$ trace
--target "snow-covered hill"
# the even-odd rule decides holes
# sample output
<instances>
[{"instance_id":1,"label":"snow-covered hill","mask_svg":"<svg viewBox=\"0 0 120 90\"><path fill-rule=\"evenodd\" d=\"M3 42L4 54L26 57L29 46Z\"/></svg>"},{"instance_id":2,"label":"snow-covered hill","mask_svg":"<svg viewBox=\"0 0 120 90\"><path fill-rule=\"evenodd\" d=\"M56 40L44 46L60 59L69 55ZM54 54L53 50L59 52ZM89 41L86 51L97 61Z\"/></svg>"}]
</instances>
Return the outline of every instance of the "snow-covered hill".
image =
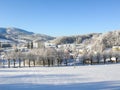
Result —
<instances>
[{"instance_id":1,"label":"snow-covered hill","mask_svg":"<svg viewBox=\"0 0 120 90\"><path fill-rule=\"evenodd\" d=\"M0 28L0 33L3 34L7 33L6 30L6 28Z\"/></svg>"},{"instance_id":2,"label":"snow-covered hill","mask_svg":"<svg viewBox=\"0 0 120 90\"><path fill-rule=\"evenodd\" d=\"M0 28L0 34L12 34L16 35L21 34L26 34L30 35L31 34L35 34L33 32L29 32L25 30L17 28L10 27L8 28Z\"/></svg>"},{"instance_id":3,"label":"snow-covered hill","mask_svg":"<svg viewBox=\"0 0 120 90\"><path fill-rule=\"evenodd\" d=\"M120 71L119 73L120 68L120 64L110 64L108 65L97 65L89 66L63 67L44 67L18 68L0 68L0 90L120 90Z\"/></svg>"},{"instance_id":4,"label":"snow-covered hill","mask_svg":"<svg viewBox=\"0 0 120 90\"><path fill-rule=\"evenodd\" d=\"M11 27L7 28L0 28L0 38L3 39L11 40L16 42L22 40L20 39L28 41L38 40L42 39L43 40L50 40L54 38L52 37L47 35L41 34L36 34L32 32L27 31L22 29Z\"/></svg>"}]
</instances>

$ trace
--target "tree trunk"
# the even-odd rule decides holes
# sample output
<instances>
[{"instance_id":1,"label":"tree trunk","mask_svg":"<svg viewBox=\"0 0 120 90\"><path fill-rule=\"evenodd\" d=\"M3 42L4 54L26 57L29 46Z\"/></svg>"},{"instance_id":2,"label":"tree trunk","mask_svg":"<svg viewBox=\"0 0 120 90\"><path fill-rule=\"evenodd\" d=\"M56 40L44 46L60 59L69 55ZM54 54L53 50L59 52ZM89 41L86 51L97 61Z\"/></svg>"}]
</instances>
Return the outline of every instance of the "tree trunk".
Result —
<instances>
[{"instance_id":1,"label":"tree trunk","mask_svg":"<svg viewBox=\"0 0 120 90\"><path fill-rule=\"evenodd\" d=\"M100 61L99 56L97 56L97 62L99 65Z\"/></svg>"},{"instance_id":2,"label":"tree trunk","mask_svg":"<svg viewBox=\"0 0 120 90\"><path fill-rule=\"evenodd\" d=\"M67 60L66 58L65 61L66 67L68 65Z\"/></svg>"},{"instance_id":3,"label":"tree trunk","mask_svg":"<svg viewBox=\"0 0 120 90\"><path fill-rule=\"evenodd\" d=\"M34 68L35 66L35 60L33 60Z\"/></svg>"},{"instance_id":4,"label":"tree trunk","mask_svg":"<svg viewBox=\"0 0 120 90\"><path fill-rule=\"evenodd\" d=\"M83 66L85 63L85 59L83 59Z\"/></svg>"},{"instance_id":5,"label":"tree trunk","mask_svg":"<svg viewBox=\"0 0 120 90\"><path fill-rule=\"evenodd\" d=\"M53 65L53 59L52 61L52 67Z\"/></svg>"},{"instance_id":6,"label":"tree trunk","mask_svg":"<svg viewBox=\"0 0 120 90\"><path fill-rule=\"evenodd\" d=\"M99 65L100 61L99 58L97 62Z\"/></svg>"},{"instance_id":7,"label":"tree trunk","mask_svg":"<svg viewBox=\"0 0 120 90\"><path fill-rule=\"evenodd\" d=\"M3 58L2 62L3 61L2 65L3 63L3 69L5 66L5 60Z\"/></svg>"},{"instance_id":8,"label":"tree trunk","mask_svg":"<svg viewBox=\"0 0 120 90\"><path fill-rule=\"evenodd\" d=\"M50 67L50 60L48 58L48 67Z\"/></svg>"},{"instance_id":9,"label":"tree trunk","mask_svg":"<svg viewBox=\"0 0 120 90\"><path fill-rule=\"evenodd\" d=\"M15 67L16 61L17 60L13 59L14 65L14 69Z\"/></svg>"},{"instance_id":10,"label":"tree trunk","mask_svg":"<svg viewBox=\"0 0 120 90\"><path fill-rule=\"evenodd\" d=\"M43 58L43 66L45 66L45 60Z\"/></svg>"},{"instance_id":11,"label":"tree trunk","mask_svg":"<svg viewBox=\"0 0 120 90\"><path fill-rule=\"evenodd\" d=\"M10 59L8 59L8 68L10 68Z\"/></svg>"},{"instance_id":12,"label":"tree trunk","mask_svg":"<svg viewBox=\"0 0 120 90\"><path fill-rule=\"evenodd\" d=\"M110 62L113 63L111 58L113 57L108 57L110 58Z\"/></svg>"},{"instance_id":13,"label":"tree trunk","mask_svg":"<svg viewBox=\"0 0 120 90\"><path fill-rule=\"evenodd\" d=\"M93 60L91 58L90 62L91 60L91 65L93 65Z\"/></svg>"},{"instance_id":14,"label":"tree trunk","mask_svg":"<svg viewBox=\"0 0 120 90\"><path fill-rule=\"evenodd\" d=\"M30 64L30 58L29 61L29 67L31 67Z\"/></svg>"},{"instance_id":15,"label":"tree trunk","mask_svg":"<svg viewBox=\"0 0 120 90\"><path fill-rule=\"evenodd\" d=\"M118 63L118 58L116 56L116 63Z\"/></svg>"},{"instance_id":16,"label":"tree trunk","mask_svg":"<svg viewBox=\"0 0 120 90\"><path fill-rule=\"evenodd\" d=\"M61 59L59 59L59 65L61 65L63 60Z\"/></svg>"},{"instance_id":17,"label":"tree trunk","mask_svg":"<svg viewBox=\"0 0 120 90\"><path fill-rule=\"evenodd\" d=\"M23 59L23 62L25 68L25 59Z\"/></svg>"},{"instance_id":18,"label":"tree trunk","mask_svg":"<svg viewBox=\"0 0 120 90\"><path fill-rule=\"evenodd\" d=\"M59 67L59 59L57 59L57 64Z\"/></svg>"},{"instance_id":19,"label":"tree trunk","mask_svg":"<svg viewBox=\"0 0 120 90\"><path fill-rule=\"evenodd\" d=\"M104 58L104 65L106 62L106 58Z\"/></svg>"},{"instance_id":20,"label":"tree trunk","mask_svg":"<svg viewBox=\"0 0 120 90\"><path fill-rule=\"evenodd\" d=\"M21 59L19 57L19 67L21 67Z\"/></svg>"}]
</instances>

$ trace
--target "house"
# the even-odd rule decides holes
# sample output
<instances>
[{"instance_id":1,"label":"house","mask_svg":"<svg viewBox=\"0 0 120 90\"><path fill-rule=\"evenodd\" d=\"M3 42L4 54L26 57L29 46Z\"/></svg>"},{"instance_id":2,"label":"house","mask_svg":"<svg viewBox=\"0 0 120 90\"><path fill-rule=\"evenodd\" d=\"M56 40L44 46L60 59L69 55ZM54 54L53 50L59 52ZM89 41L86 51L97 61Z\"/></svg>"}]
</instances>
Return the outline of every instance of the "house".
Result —
<instances>
[{"instance_id":1,"label":"house","mask_svg":"<svg viewBox=\"0 0 120 90\"><path fill-rule=\"evenodd\" d=\"M113 46L112 49L114 51L120 51L120 46Z\"/></svg>"},{"instance_id":2,"label":"house","mask_svg":"<svg viewBox=\"0 0 120 90\"><path fill-rule=\"evenodd\" d=\"M56 44L48 41L49 42L45 42L45 48L51 47L56 48L58 46Z\"/></svg>"},{"instance_id":3,"label":"house","mask_svg":"<svg viewBox=\"0 0 120 90\"><path fill-rule=\"evenodd\" d=\"M33 43L33 48L44 48L45 45L45 41L43 40L34 40Z\"/></svg>"},{"instance_id":4,"label":"house","mask_svg":"<svg viewBox=\"0 0 120 90\"><path fill-rule=\"evenodd\" d=\"M13 42L9 40L4 39L0 39L0 48L4 48L13 46Z\"/></svg>"}]
</instances>

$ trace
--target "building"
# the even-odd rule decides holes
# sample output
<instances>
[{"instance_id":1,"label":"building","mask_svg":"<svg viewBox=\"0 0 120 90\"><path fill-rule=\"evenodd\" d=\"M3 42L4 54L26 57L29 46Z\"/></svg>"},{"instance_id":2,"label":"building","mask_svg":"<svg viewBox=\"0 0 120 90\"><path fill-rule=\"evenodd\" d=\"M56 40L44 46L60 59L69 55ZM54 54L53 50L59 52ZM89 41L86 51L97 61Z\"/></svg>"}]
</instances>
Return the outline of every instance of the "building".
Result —
<instances>
[{"instance_id":1,"label":"building","mask_svg":"<svg viewBox=\"0 0 120 90\"><path fill-rule=\"evenodd\" d=\"M0 42L0 48L12 47L13 46L13 42L9 40L1 39Z\"/></svg>"},{"instance_id":2,"label":"building","mask_svg":"<svg viewBox=\"0 0 120 90\"><path fill-rule=\"evenodd\" d=\"M51 47L56 48L57 46L57 45L53 43L48 41L49 42L45 42L44 46L45 44L45 48Z\"/></svg>"},{"instance_id":3,"label":"building","mask_svg":"<svg viewBox=\"0 0 120 90\"><path fill-rule=\"evenodd\" d=\"M44 48L45 46L45 41L43 40L36 40L34 41L33 42L33 48Z\"/></svg>"},{"instance_id":4,"label":"building","mask_svg":"<svg viewBox=\"0 0 120 90\"><path fill-rule=\"evenodd\" d=\"M112 49L114 51L120 51L120 46L113 46Z\"/></svg>"}]
</instances>

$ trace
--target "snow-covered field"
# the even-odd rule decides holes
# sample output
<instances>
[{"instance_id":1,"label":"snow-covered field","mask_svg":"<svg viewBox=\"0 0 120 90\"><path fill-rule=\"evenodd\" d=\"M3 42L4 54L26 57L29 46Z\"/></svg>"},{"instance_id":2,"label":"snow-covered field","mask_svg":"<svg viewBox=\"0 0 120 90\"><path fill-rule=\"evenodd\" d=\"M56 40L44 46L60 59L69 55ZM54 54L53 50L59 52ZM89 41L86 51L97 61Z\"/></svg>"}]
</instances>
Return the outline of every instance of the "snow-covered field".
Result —
<instances>
[{"instance_id":1,"label":"snow-covered field","mask_svg":"<svg viewBox=\"0 0 120 90\"><path fill-rule=\"evenodd\" d=\"M75 66L61 67L40 67L22 68L0 68L0 90L120 90L120 64L110 64L108 65L103 65L83 66L79 66L73 67Z\"/></svg>"}]
</instances>

